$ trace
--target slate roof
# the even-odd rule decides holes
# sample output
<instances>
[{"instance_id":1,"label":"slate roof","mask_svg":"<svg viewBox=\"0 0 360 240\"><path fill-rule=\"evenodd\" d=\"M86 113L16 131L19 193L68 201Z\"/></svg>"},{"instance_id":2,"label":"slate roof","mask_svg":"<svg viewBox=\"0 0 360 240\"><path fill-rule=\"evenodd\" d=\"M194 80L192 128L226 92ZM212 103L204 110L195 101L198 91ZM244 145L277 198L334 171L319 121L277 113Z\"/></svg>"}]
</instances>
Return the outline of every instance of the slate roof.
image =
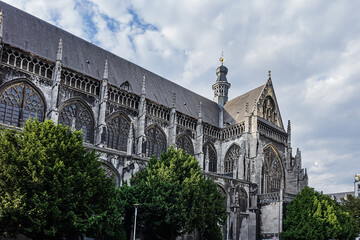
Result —
<instances>
[{"instance_id":1,"label":"slate roof","mask_svg":"<svg viewBox=\"0 0 360 240\"><path fill-rule=\"evenodd\" d=\"M246 108L246 103L248 103L248 109L249 113L252 111L254 106L255 100L258 100L259 97L262 92L265 85L262 85L250 91L231 100L227 102L224 106L225 111L224 112L224 122L226 123L230 123L230 125L241 122L245 120Z\"/></svg>"},{"instance_id":2,"label":"slate roof","mask_svg":"<svg viewBox=\"0 0 360 240\"><path fill-rule=\"evenodd\" d=\"M140 95L141 91L142 75L146 74L146 97L151 100L168 107L172 107L172 93L176 92L176 110L197 119L198 115L199 102L202 101L202 113L203 121L213 125L218 126L218 104L172 82L141 67L109 52L99 47L48 23L20 10L0 1L0 7L3 11L3 42L31 53L39 56L53 62L55 61L59 38L63 38L63 66L97 79L102 79L104 67L105 59L108 59L109 65L109 83L118 87L127 80L130 84L133 92Z\"/></svg>"}]
</instances>

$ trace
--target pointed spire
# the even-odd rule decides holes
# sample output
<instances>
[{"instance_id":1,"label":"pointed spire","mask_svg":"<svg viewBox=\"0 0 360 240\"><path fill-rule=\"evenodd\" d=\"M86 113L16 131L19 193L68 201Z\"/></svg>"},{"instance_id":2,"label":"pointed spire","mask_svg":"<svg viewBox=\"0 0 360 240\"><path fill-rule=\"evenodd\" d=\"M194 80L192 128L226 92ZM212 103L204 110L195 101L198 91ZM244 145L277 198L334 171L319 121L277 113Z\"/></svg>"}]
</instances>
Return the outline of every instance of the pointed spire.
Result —
<instances>
[{"instance_id":1,"label":"pointed spire","mask_svg":"<svg viewBox=\"0 0 360 240\"><path fill-rule=\"evenodd\" d=\"M2 41L3 35L3 12L4 11L0 10L0 43Z\"/></svg>"},{"instance_id":2,"label":"pointed spire","mask_svg":"<svg viewBox=\"0 0 360 240\"><path fill-rule=\"evenodd\" d=\"M292 121L288 120L287 132L290 136L291 132L291 122Z\"/></svg>"},{"instance_id":3,"label":"pointed spire","mask_svg":"<svg viewBox=\"0 0 360 240\"><path fill-rule=\"evenodd\" d=\"M142 87L142 95L146 95L146 78L145 74L143 74Z\"/></svg>"},{"instance_id":4,"label":"pointed spire","mask_svg":"<svg viewBox=\"0 0 360 240\"><path fill-rule=\"evenodd\" d=\"M176 106L176 94L174 91L172 94L172 108L175 108Z\"/></svg>"},{"instance_id":5,"label":"pointed spire","mask_svg":"<svg viewBox=\"0 0 360 240\"><path fill-rule=\"evenodd\" d=\"M108 79L108 59L106 59L105 62L104 71L103 75L103 79L109 80Z\"/></svg>"},{"instance_id":6,"label":"pointed spire","mask_svg":"<svg viewBox=\"0 0 360 240\"><path fill-rule=\"evenodd\" d=\"M199 106L199 117L198 115L199 119L202 119L202 101L200 101Z\"/></svg>"},{"instance_id":7,"label":"pointed spire","mask_svg":"<svg viewBox=\"0 0 360 240\"><path fill-rule=\"evenodd\" d=\"M59 42L58 47L56 60L58 61L62 61L63 47L63 41L61 37L59 40Z\"/></svg>"},{"instance_id":8,"label":"pointed spire","mask_svg":"<svg viewBox=\"0 0 360 240\"><path fill-rule=\"evenodd\" d=\"M271 81L271 70L269 70L268 73L268 81Z\"/></svg>"}]
</instances>

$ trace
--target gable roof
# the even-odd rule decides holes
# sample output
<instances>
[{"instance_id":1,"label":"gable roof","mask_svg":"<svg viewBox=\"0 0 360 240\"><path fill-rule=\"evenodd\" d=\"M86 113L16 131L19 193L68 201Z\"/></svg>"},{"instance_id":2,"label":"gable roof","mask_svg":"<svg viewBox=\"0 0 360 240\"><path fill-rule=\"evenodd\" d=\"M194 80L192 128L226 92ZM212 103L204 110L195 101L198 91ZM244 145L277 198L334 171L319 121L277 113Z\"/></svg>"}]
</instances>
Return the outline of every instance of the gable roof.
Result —
<instances>
[{"instance_id":1,"label":"gable roof","mask_svg":"<svg viewBox=\"0 0 360 240\"><path fill-rule=\"evenodd\" d=\"M146 97L151 100L165 106L172 107L172 93L176 92L176 110L192 117L198 118L198 110L200 101L202 101L202 115L203 121L213 125L218 126L218 105L214 102L162 77L105 50L44 21L5 3L0 1L0 7L3 11L3 42L31 53L46 59L52 62L56 61L56 55L58 46L59 38L63 39L63 66L71 69L83 74L101 80L104 69L105 59L108 59L109 75L108 79L110 84L118 87L123 83L127 81L130 83L132 91L136 94L141 95L142 75L146 74Z\"/></svg>"},{"instance_id":2,"label":"gable roof","mask_svg":"<svg viewBox=\"0 0 360 240\"><path fill-rule=\"evenodd\" d=\"M224 122L226 123L230 123L231 125L244 121L245 119L247 108L249 113L252 112L255 103L258 99L263 90L265 85L262 85L250 91L231 100L227 102L224 106L225 111L224 112Z\"/></svg>"}]
</instances>

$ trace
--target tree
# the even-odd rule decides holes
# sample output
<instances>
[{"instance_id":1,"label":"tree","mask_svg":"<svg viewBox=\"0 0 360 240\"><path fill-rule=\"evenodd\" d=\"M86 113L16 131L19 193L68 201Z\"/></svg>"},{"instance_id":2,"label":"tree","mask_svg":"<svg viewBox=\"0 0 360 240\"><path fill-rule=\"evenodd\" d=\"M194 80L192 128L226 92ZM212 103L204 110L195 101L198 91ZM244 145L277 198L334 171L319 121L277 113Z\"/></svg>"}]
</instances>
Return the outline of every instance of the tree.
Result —
<instances>
[{"instance_id":1,"label":"tree","mask_svg":"<svg viewBox=\"0 0 360 240\"><path fill-rule=\"evenodd\" d=\"M118 239L124 236L121 223L122 219L122 204L119 191L115 187L112 179L107 178L94 151L89 151L83 144L81 131L72 131L67 127L60 125L56 125L51 121L39 122L35 120L26 123L22 131L1 129L0 136L0 235L8 236L20 233L34 239L77 239L81 236L95 237L99 239Z\"/></svg>"},{"instance_id":2,"label":"tree","mask_svg":"<svg viewBox=\"0 0 360 240\"><path fill-rule=\"evenodd\" d=\"M128 221L132 218L133 208L132 203L137 203L141 204L138 211L138 226L142 227L143 233L150 239L162 239L171 240L185 233L198 230L204 239L221 239L221 230L219 226L225 223L226 215L226 211L224 205L224 198L218 189L215 183L205 178L202 174L198 163L196 159L181 150L176 150L171 146L167 151L162 153L159 160L153 156L150 160L146 169L137 173L131 180L131 186L122 186L123 196L128 196L128 202L129 204L127 209Z\"/></svg>"},{"instance_id":3,"label":"tree","mask_svg":"<svg viewBox=\"0 0 360 240\"><path fill-rule=\"evenodd\" d=\"M359 236L360 232L360 199L359 197L355 197L352 195L348 195L347 198L343 199L342 198L342 203L343 209L349 213L352 217L354 219L355 229L356 232Z\"/></svg>"},{"instance_id":4,"label":"tree","mask_svg":"<svg viewBox=\"0 0 360 240\"><path fill-rule=\"evenodd\" d=\"M316 240L331 239L352 239L355 237L355 233L352 219L348 213L342 210L341 206L335 201L328 196L315 192L313 188L306 187L286 206L286 217L283 222L284 230L281 234L281 239L304 240L308 240L312 239Z\"/></svg>"}]
</instances>

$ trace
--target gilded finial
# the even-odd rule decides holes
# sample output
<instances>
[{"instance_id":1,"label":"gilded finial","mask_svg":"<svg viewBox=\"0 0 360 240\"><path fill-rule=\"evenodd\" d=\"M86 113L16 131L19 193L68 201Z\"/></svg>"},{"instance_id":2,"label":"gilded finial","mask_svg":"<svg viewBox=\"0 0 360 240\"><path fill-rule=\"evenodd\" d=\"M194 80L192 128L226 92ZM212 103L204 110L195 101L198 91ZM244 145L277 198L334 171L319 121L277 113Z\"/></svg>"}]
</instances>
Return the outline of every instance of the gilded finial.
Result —
<instances>
[{"instance_id":1,"label":"gilded finial","mask_svg":"<svg viewBox=\"0 0 360 240\"><path fill-rule=\"evenodd\" d=\"M223 65L223 63L225 60L224 55L222 50L221 57L219 59L221 64Z\"/></svg>"}]
</instances>

